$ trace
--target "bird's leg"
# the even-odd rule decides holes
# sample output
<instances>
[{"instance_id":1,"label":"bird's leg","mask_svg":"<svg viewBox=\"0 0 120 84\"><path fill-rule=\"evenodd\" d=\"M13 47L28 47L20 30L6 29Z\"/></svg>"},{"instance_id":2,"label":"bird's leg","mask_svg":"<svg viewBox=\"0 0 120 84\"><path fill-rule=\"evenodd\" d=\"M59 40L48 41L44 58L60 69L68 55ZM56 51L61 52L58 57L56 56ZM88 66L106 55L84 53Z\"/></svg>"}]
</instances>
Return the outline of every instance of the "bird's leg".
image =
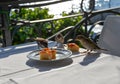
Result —
<instances>
[{"instance_id":1,"label":"bird's leg","mask_svg":"<svg viewBox=\"0 0 120 84\"><path fill-rule=\"evenodd\" d=\"M90 54L92 51L93 50L88 50L87 54Z\"/></svg>"},{"instance_id":2,"label":"bird's leg","mask_svg":"<svg viewBox=\"0 0 120 84\"><path fill-rule=\"evenodd\" d=\"M61 43L59 42L57 46L57 48L64 48L64 47L63 43Z\"/></svg>"},{"instance_id":3,"label":"bird's leg","mask_svg":"<svg viewBox=\"0 0 120 84\"><path fill-rule=\"evenodd\" d=\"M89 54L91 51L92 50L87 49L86 53Z\"/></svg>"}]
</instances>

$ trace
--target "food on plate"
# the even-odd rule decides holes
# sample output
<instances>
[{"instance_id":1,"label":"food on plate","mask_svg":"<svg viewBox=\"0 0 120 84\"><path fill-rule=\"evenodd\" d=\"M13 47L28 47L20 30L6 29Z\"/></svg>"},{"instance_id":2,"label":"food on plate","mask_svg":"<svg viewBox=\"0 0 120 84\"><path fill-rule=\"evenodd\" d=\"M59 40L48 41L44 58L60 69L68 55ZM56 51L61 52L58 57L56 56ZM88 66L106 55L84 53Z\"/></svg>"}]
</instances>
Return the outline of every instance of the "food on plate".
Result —
<instances>
[{"instance_id":1,"label":"food on plate","mask_svg":"<svg viewBox=\"0 0 120 84\"><path fill-rule=\"evenodd\" d=\"M52 59L56 59L56 50L51 50L52 55Z\"/></svg>"},{"instance_id":2,"label":"food on plate","mask_svg":"<svg viewBox=\"0 0 120 84\"><path fill-rule=\"evenodd\" d=\"M34 39L37 43L39 47L43 48L47 48L48 46L48 40L47 40L43 38L37 37L38 38L34 38Z\"/></svg>"},{"instance_id":3,"label":"food on plate","mask_svg":"<svg viewBox=\"0 0 120 84\"><path fill-rule=\"evenodd\" d=\"M40 60L47 60L56 59L56 51L57 50L48 48L44 48L40 51L39 55L40 53Z\"/></svg>"},{"instance_id":4,"label":"food on plate","mask_svg":"<svg viewBox=\"0 0 120 84\"><path fill-rule=\"evenodd\" d=\"M68 50L71 50L73 52L79 52L79 48L80 48L77 44L73 43L68 43L67 46L68 46Z\"/></svg>"}]
</instances>

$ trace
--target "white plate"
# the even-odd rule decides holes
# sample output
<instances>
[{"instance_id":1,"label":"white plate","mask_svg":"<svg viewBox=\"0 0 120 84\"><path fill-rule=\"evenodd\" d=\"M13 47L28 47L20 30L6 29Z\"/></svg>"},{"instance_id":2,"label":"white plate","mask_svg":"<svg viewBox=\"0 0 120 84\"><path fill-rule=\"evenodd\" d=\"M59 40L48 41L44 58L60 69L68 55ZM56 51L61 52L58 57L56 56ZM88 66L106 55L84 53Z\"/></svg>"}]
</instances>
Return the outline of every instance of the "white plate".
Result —
<instances>
[{"instance_id":1,"label":"white plate","mask_svg":"<svg viewBox=\"0 0 120 84\"><path fill-rule=\"evenodd\" d=\"M41 50L37 50L32 52L27 55L28 58L32 60L42 61L46 61L44 62L49 61L55 61L62 60L68 58L72 55L72 52L69 50L62 49L58 48L57 50L56 48L56 59L48 60L40 60L39 51Z\"/></svg>"}]
</instances>

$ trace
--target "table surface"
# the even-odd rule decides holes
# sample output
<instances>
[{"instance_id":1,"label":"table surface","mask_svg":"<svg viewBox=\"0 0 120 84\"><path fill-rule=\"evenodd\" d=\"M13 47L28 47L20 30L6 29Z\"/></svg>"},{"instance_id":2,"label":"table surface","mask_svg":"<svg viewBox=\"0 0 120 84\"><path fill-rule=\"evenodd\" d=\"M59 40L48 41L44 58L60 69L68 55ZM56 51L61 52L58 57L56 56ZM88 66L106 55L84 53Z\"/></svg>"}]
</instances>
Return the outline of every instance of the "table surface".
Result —
<instances>
[{"instance_id":1,"label":"table surface","mask_svg":"<svg viewBox=\"0 0 120 84\"><path fill-rule=\"evenodd\" d=\"M61 83L70 84L120 84L120 57L118 56L113 55L101 52L97 53L96 52L88 54L81 54L83 53L76 54L72 54L72 56L70 58L63 60L52 62L42 62L33 60L29 60L27 57L28 54L33 51L37 49L37 45L36 42L33 42L29 43L23 44L16 46L12 46L4 48L0 48L0 84L43 84L63 84ZM54 46L54 42L50 41L49 44L49 46ZM84 51L84 49L80 48L80 51Z\"/></svg>"}]
</instances>

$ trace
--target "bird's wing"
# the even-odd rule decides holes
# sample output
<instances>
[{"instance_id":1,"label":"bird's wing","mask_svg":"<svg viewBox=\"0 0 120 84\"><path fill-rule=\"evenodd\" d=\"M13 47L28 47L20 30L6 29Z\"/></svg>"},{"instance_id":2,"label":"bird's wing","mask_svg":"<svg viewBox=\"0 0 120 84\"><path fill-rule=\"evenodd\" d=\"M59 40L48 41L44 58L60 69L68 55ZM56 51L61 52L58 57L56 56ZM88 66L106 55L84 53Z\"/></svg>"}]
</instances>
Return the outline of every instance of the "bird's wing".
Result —
<instances>
[{"instance_id":1,"label":"bird's wing","mask_svg":"<svg viewBox=\"0 0 120 84\"><path fill-rule=\"evenodd\" d=\"M86 38L87 41L88 39L89 45L93 47L93 49L100 49L100 47L94 42L90 39Z\"/></svg>"}]
</instances>

